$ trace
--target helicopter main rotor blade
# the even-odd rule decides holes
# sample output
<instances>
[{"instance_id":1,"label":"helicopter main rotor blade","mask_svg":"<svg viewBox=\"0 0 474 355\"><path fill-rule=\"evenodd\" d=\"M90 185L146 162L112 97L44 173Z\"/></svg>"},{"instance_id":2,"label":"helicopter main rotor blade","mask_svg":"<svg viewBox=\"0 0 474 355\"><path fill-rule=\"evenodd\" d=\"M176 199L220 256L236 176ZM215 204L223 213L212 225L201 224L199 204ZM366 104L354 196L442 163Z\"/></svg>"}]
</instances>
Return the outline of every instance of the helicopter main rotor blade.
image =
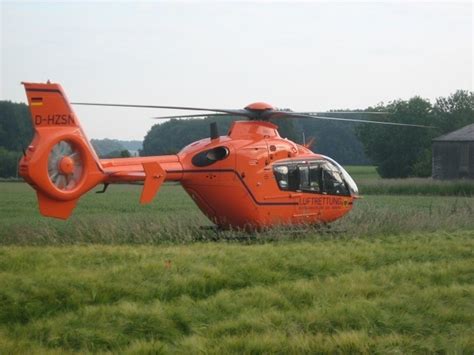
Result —
<instances>
[{"instance_id":1,"label":"helicopter main rotor blade","mask_svg":"<svg viewBox=\"0 0 474 355\"><path fill-rule=\"evenodd\" d=\"M422 128L435 128L437 127L423 125L392 122L377 121L358 119L343 118L326 116L310 115L305 113L289 112L280 112L286 114L275 117L269 117L272 118L281 118L285 117L302 118L314 118L324 120L329 120L344 121L351 122L366 123L397 126L402 126Z\"/></svg>"},{"instance_id":2,"label":"helicopter main rotor blade","mask_svg":"<svg viewBox=\"0 0 474 355\"><path fill-rule=\"evenodd\" d=\"M202 108L196 107L174 106L148 105L123 104L101 103L71 102L71 104L77 105L94 106L117 107L140 108L172 109L180 110L201 111L216 112L240 116L251 117L252 113L246 110L240 109L224 109Z\"/></svg>"},{"instance_id":3,"label":"helicopter main rotor blade","mask_svg":"<svg viewBox=\"0 0 474 355\"><path fill-rule=\"evenodd\" d=\"M99 103L74 102L71 104L78 105L96 106L117 107L138 108L169 109L214 112L206 114L180 115L153 117L155 119L188 118L194 117L217 116L233 115L246 117L252 120L266 120L276 118L283 118L287 117L298 118L313 118L325 120L331 120L352 122L378 124L396 126L403 126L423 128L434 128L436 127L423 125L368 120L323 116L327 114L370 114L381 115L390 114L387 112L363 112L365 111L355 112L346 111L338 112L301 112L285 111L271 110L255 111L244 109L221 109L181 106L146 105L124 104Z\"/></svg>"},{"instance_id":4,"label":"helicopter main rotor blade","mask_svg":"<svg viewBox=\"0 0 474 355\"><path fill-rule=\"evenodd\" d=\"M229 117L229 114L217 113L205 113L201 114L183 115L161 116L157 117L152 117L152 119L174 119L185 118L196 118L215 117L219 117L217 116L225 117Z\"/></svg>"},{"instance_id":5,"label":"helicopter main rotor blade","mask_svg":"<svg viewBox=\"0 0 474 355\"><path fill-rule=\"evenodd\" d=\"M391 112L373 111L368 112L366 111L342 111L336 112L338 111L330 112L296 112L289 110L270 110L260 114L266 119L277 118L285 116L287 117L292 114L300 114L312 116L318 116L334 114L346 114L350 115L359 114L367 114L372 115L370 114L381 115L387 115ZM327 115L322 117L328 117Z\"/></svg>"},{"instance_id":6,"label":"helicopter main rotor blade","mask_svg":"<svg viewBox=\"0 0 474 355\"><path fill-rule=\"evenodd\" d=\"M302 113L310 115L317 115L315 116L326 114L360 114L379 115L387 115L391 113L389 112L375 111L334 111L332 112L302 112Z\"/></svg>"}]
</instances>

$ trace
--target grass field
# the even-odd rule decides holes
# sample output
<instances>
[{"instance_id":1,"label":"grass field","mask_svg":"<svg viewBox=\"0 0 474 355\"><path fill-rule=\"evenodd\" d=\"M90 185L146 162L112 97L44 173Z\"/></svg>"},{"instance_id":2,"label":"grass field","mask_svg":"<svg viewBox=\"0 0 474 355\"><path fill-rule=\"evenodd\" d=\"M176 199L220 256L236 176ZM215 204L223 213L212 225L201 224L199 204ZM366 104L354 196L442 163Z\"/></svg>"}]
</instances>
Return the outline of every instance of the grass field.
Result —
<instances>
[{"instance_id":1,"label":"grass field","mask_svg":"<svg viewBox=\"0 0 474 355\"><path fill-rule=\"evenodd\" d=\"M380 177L377 171L375 166L346 166L344 167L351 176L357 181L359 181L363 179L380 179Z\"/></svg>"},{"instance_id":2,"label":"grass field","mask_svg":"<svg viewBox=\"0 0 474 355\"><path fill-rule=\"evenodd\" d=\"M2 183L0 190L0 353L65 353L69 352L190 353L202 352L267 353L337 352L370 353L473 353L474 346L474 197L371 195L357 201L351 214L334 224L331 230L278 230L257 234L234 232L218 233L200 226L211 226L178 185L165 185L152 205L138 205L140 186L111 186L106 195L87 194L80 202L73 217L65 222L39 217L33 191L22 183Z\"/></svg>"}]
</instances>

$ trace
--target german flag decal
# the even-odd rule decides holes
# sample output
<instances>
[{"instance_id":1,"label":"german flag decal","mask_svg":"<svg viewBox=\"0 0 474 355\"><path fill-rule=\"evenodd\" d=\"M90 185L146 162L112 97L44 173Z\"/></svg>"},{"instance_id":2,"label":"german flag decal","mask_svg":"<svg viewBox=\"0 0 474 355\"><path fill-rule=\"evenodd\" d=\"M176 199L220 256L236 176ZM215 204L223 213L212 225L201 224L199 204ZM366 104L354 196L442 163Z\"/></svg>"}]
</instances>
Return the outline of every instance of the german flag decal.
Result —
<instances>
[{"instance_id":1,"label":"german flag decal","mask_svg":"<svg viewBox=\"0 0 474 355\"><path fill-rule=\"evenodd\" d=\"M43 98L41 97L33 97L32 96L30 105L33 106L42 106L43 104Z\"/></svg>"}]
</instances>

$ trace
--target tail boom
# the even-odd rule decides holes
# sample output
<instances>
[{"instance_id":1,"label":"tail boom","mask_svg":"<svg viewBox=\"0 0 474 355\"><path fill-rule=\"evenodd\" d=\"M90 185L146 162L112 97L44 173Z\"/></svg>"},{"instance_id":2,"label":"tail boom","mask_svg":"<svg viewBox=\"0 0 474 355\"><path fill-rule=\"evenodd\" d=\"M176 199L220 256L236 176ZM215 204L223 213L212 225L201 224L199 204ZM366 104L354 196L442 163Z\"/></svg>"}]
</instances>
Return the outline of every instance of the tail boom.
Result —
<instances>
[{"instance_id":1,"label":"tail boom","mask_svg":"<svg viewBox=\"0 0 474 355\"><path fill-rule=\"evenodd\" d=\"M165 155L161 156L139 157L107 159L101 159L100 163L107 175L106 182L110 183L119 182L128 182L144 181L146 177L146 173L144 168L144 164L152 163L156 163L160 165L166 173L166 177L165 181L181 181L183 174L183 169L180 161L177 155Z\"/></svg>"},{"instance_id":2,"label":"tail boom","mask_svg":"<svg viewBox=\"0 0 474 355\"><path fill-rule=\"evenodd\" d=\"M141 204L150 203L164 181L181 181L183 174L182 166L177 155L167 155L165 156L144 157L128 158L104 159L100 161L107 176L105 183L113 183L136 182L144 181L144 185L140 199Z\"/></svg>"}]
</instances>

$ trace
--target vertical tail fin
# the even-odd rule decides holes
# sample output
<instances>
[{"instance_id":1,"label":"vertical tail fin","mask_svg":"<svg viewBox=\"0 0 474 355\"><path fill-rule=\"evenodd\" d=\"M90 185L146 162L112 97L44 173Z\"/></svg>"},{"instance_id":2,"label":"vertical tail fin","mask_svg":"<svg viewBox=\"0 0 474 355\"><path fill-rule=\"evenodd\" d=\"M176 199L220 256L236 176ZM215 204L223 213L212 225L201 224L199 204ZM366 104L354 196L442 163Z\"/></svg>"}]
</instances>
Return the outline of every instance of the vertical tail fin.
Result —
<instances>
[{"instance_id":1,"label":"vertical tail fin","mask_svg":"<svg viewBox=\"0 0 474 355\"><path fill-rule=\"evenodd\" d=\"M84 133L77 117L73 111L61 86L57 83L47 83L23 83L25 88L35 132L33 140L20 163L20 175L37 190L40 211L43 215L58 218L68 218L75 206L79 197L101 182L106 179L97 156Z\"/></svg>"}]
</instances>

